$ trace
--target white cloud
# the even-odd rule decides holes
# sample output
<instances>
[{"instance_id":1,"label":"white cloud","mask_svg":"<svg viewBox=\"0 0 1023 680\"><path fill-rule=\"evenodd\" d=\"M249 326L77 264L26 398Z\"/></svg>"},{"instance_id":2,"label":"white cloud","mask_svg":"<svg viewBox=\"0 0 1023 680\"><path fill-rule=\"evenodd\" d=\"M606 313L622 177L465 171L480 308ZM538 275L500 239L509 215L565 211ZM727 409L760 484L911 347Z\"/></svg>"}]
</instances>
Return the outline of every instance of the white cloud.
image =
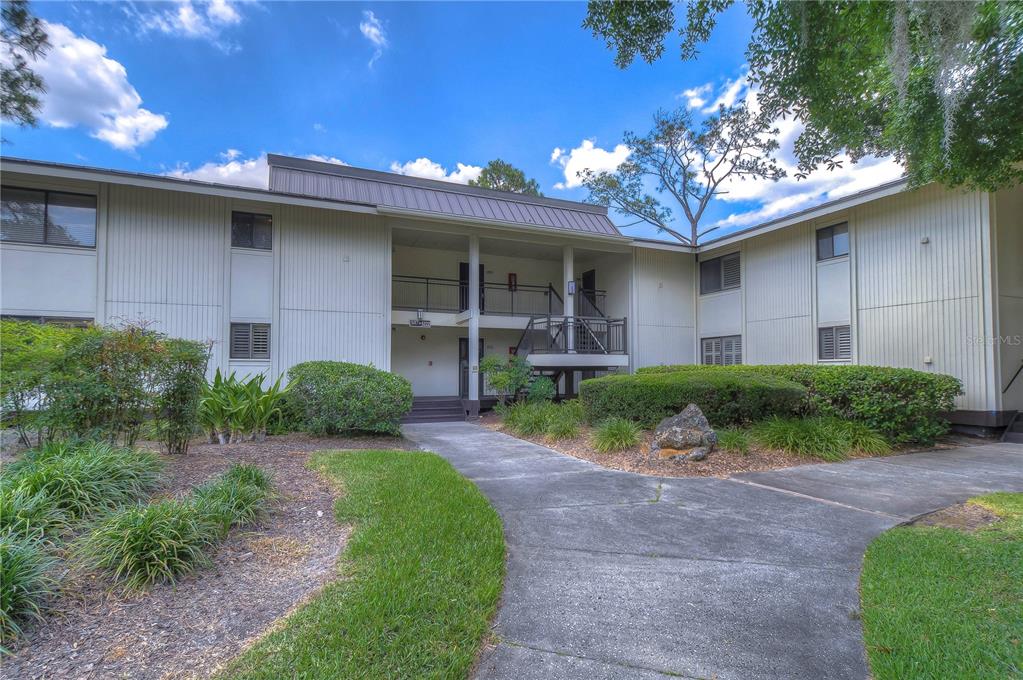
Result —
<instances>
[{"instance_id":1,"label":"white cloud","mask_svg":"<svg viewBox=\"0 0 1023 680\"><path fill-rule=\"evenodd\" d=\"M365 10L363 13L363 20L359 25L360 32L375 48L374 53L368 64L370 68L382 55L384 49L388 47L389 43L381 21L375 15L373 11Z\"/></svg>"},{"instance_id":2,"label":"white cloud","mask_svg":"<svg viewBox=\"0 0 1023 680\"><path fill-rule=\"evenodd\" d=\"M456 163L457 169L449 173L440 164L424 157L401 164L393 161L389 169L395 173L410 176L466 184L471 180L476 180L482 171L482 167L469 165L461 163Z\"/></svg>"},{"instance_id":3,"label":"white cloud","mask_svg":"<svg viewBox=\"0 0 1023 680\"><path fill-rule=\"evenodd\" d=\"M238 3L231 0L213 0L209 2L193 2L193 0L177 0L170 8L160 4L161 9L157 10L151 9L155 4L142 11L133 8L127 11L135 16L144 32L154 31L168 35L207 41L225 52L230 52L240 49L237 45L222 38L223 31L227 28L241 23L242 16L238 9Z\"/></svg>"},{"instance_id":4,"label":"white cloud","mask_svg":"<svg viewBox=\"0 0 1023 680\"><path fill-rule=\"evenodd\" d=\"M314 122L312 126L313 130L317 132L322 132L326 131L326 127L321 123L317 122Z\"/></svg>"},{"instance_id":5,"label":"white cloud","mask_svg":"<svg viewBox=\"0 0 1023 680\"><path fill-rule=\"evenodd\" d=\"M35 63L34 68L47 85L39 117L49 125L60 128L83 127L89 130L89 134L121 150L130 151L150 141L169 124L166 117L142 107L142 98L128 80L126 69L122 64L106 56L106 47L75 34L63 24L43 23L52 46L45 58Z\"/></svg>"},{"instance_id":6,"label":"white cloud","mask_svg":"<svg viewBox=\"0 0 1023 680\"><path fill-rule=\"evenodd\" d=\"M210 161L194 169L183 163L163 174L176 178L242 186L263 189L267 189L269 181L269 169L266 152L249 159L242 158L242 153L236 149L228 149L220 154L221 162ZM347 165L342 161L334 157L311 154L304 157L310 160Z\"/></svg>"},{"instance_id":7,"label":"white cloud","mask_svg":"<svg viewBox=\"0 0 1023 680\"><path fill-rule=\"evenodd\" d=\"M748 78L748 72L743 72L737 78L726 80L724 84L716 89L713 83L708 83L683 90L676 98L686 100L687 108L699 110L703 113L708 114L716 112L720 106L731 107L751 90ZM709 105L708 98L717 90L717 94Z\"/></svg>"},{"instance_id":8,"label":"white cloud","mask_svg":"<svg viewBox=\"0 0 1023 680\"><path fill-rule=\"evenodd\" d=\"M582 186L582 172L588 169L597 172L607 171L612 172L627 159L631 152L625 144L618 144L611 151L594 146L594 141L590 139L583 139L579 146L567 151L560 148L555 148L550 157L551 163L560 166L564 173L565 180L554 185L556 189L569 189Z\"/></svg>"},{"instance_id":9,"label":"white cloud","mask_svg":"<svg viewBox=\"0 0 1023 680\"><path fill-rule=\"evenodd\" d=\"M706 103L706 96L712 91L713 86L710 82L700 86L686 89L675 98L682 99L686 99L688 108L702 108Z\"/></svg>"}]
</instances>

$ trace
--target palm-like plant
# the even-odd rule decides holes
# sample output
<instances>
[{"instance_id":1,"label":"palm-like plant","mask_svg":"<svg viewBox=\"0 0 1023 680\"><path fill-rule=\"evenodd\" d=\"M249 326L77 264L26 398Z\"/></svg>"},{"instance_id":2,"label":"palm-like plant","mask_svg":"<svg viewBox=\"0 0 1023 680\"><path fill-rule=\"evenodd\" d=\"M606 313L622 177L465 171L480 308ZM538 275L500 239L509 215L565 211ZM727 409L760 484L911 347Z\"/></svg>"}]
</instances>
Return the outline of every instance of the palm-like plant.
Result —
<instances>
[{"instance_id":1,"label":"palm-like plant","mask_svg":"<svg viewBox=\"0 0 1023 680\"><path fill-rule=\"evenodd\" d=\"M267 426L272 418L280 412L281 401L288 390L281 387L282 375L268 389L263 389L264 374L258 374L244 381L238 380L234 372L224 377L218 368L212 383L207 384L200 402L200 422L209 433L211 443L215 438L222 444L238 441L247 434L253 440L265 438Z\"/></svg>"}]
</instances>

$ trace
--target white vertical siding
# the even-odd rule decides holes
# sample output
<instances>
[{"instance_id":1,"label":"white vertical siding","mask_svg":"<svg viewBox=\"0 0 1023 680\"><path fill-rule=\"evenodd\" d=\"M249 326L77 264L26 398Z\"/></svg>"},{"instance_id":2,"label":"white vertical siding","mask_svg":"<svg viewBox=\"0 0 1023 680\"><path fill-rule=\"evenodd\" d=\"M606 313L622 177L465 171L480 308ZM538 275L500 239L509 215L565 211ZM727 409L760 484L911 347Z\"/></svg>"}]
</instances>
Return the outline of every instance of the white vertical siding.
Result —
<instances>
[{"instance_id":1,"label":"white vertical siding","mask_svg":"<svg viewBox=\"0 0 1023 680\"><path fill-rule=\"evenodd\" d=\"M636 325L630 350L634 367L663 364L693 363L695 342L694 277L695 258L691 254L640 248L636 248L634 259L634 312L632 322Z\"/></svg>"},{"instance_id":2,"label":"white vertical siding","mask_svg":"<svg viewBox=\"0 0 1023 680\"><path fill-rule=\"evenodd\" d=\"M380 220L370 216L286 206L281 206L279 219L280 269L280 327L278 349L279 369L285 371L294 364L309 360L334 360L370 364L386 370L390 364L390 278L391 260L389 228Z\"/></svg>"},{"instance_id":3,"label":"white vertical siding","mask_svg":"<svg viewBox=\"0 0 1023 680\"><path fill-rule=\"evenodd\" d=\"M211 366L223 365L225 350L221 329L224 298L224 253L228 214L226 199L166 191L109 185L105 284L106 322L143 319L152 323L155 328L172 336L214 342Z\"/></svg>"},{"instance_id":4,"label":"white vertical siding","mask_svg":"<svg viewBox=\"0 0 1023 680\"><path fill-rule=\"evenodd\" d=\"M955 375L965 383L966 394L957 401L959 409L996 409L994 387L988 384L986 351L980 338L984 335L986 303L982 294L985 259L983 236L986 225L983 209L984 195L928 187L861 205L852 212L852 246L856 263L857 337L859 363L905 367Z\"/></svg>"}]
</instances>

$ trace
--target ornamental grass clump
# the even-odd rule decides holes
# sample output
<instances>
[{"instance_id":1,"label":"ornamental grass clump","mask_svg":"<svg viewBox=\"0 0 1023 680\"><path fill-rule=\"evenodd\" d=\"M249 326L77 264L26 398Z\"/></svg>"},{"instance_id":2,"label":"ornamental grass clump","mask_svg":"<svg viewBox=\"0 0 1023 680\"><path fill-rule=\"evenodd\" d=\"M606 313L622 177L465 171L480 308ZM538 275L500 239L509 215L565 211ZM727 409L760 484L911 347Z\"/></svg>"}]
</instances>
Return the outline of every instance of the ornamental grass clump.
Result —
<instances>
[{"instance_id":1,"label":"ornamental grass clump","mask_svg":"<svg viewBox=\"0 0 1023 680\"><path fill-rule=\"evenodd\" d=\"M267 495L265 490L237 479L222 477L214 481L208 482L196 488L191 496L197 513L218 527L219 537L225 536L232 528L253 522L265 511Z\"/></svg>"},{"instance_id":2,"label":"ornamental grass clump","mask_svg":"<svg viewBox=\"0 0 1023 680\"><path fill-rule=\"evenodd\" d=\"M199 510L191 499L167 499L148 504L126 508L107 517L98 523L94 530L79 542L76 552L80 560L89 568L106 573L122 583L126 591L138 591L160 581L174 581L181 576L209 562L208 552L216 543L220 535L218 525Z\"/></svg>"},{"instance_id":3,"label":"ornamental grass clump","mask_svg":"<svg viewBox=\"0 0 1023 680\"><path fill-rule=\"evenodd\" d=\"M821 417L801 419L787 419L775 417L756 424L752 431L754 439L763 446L806 457L816 458L828 461L844 461L854 452L877 454L887 453L890 449L885 439L865 425L828 417Z\"/></svg>"},{"instance_id":4,"label":"ornamental grass clump","mask_svg":"<svg viewBox=\"0 0 1023 680\"><path fill-rule=\"evenodd\" d=\"M717 432L718 441L717 445L720 450L730 453L737 453L743 455L748 455L750 448L749 434L745 430L737 428L726 428Z\"/></svg>"},{"instance_id":5,"label":"ornamental grass clump","mask_svg":"<svg viewBox=\"0 0 1023 680\"><path fill-rule=\"evenodd\" d=\"M40 541L34 538L2 531L0 535L0 651L5 650L8 644L21 633L21 626L29 620L41 618L42 607L54 591L55 583L49 574L53 561Z\"/></svg>"},{"instance_id":6,"label":"ornamental grass clump","mask_svg":"<svg viewBox=\"0 0 1023 680\"><path fill-rule=\"evenodd\" d=\"M630 448L638 444L641 430L637 424L629 420L618 417L611 417L600 423L593 433L592 442L593 447L600 453L609 453Z\"/></svg>"},{"instance_id":7,"label":"ornamental grass clump","mask_svg":"<svg viewBox=\"0 0 1023 680\"><path fill-rule=\"evenodd\" d=\"M0 534L5 535L37 539L46 544L54 542L69 526L66 514L53 502L45 491L33 491L26 487L16 486L0 486Z\"/></svg>"}]
</instances>

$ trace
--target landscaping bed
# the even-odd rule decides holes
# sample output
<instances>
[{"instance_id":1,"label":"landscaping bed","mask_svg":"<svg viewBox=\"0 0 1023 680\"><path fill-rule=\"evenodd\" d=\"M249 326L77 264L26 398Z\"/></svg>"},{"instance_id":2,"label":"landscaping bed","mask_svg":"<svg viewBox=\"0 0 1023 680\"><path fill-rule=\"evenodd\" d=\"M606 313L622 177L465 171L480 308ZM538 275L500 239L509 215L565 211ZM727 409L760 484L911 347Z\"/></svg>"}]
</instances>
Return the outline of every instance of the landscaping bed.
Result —
<instances>
[{"instance_id":1,"label":"landscaping bed","mask_svg":"<svg viewBox=\"0 0 1023 680\"><path fill-rule=\"evenodd\" d=\"M279 619L337 575L336 562L350 530L336 522L333 506L338 491L322 475L306 466L311 451L373 447L412 448L412 444L396 437L320 438L294 434L223 446L193 443L188 456L165 456L164 484L154 496L179 496L237 463L251 463L272 475L275 495L266 514L253 523L230 533L213 554L211 565L180 577L175 584L160 583L131 596L92 574L68 572L62 580L60 592L41 623L30 623L3 662L6 677L158 678L167 677L205 677L266 632Z\"/></svg>"}]
</instances>

